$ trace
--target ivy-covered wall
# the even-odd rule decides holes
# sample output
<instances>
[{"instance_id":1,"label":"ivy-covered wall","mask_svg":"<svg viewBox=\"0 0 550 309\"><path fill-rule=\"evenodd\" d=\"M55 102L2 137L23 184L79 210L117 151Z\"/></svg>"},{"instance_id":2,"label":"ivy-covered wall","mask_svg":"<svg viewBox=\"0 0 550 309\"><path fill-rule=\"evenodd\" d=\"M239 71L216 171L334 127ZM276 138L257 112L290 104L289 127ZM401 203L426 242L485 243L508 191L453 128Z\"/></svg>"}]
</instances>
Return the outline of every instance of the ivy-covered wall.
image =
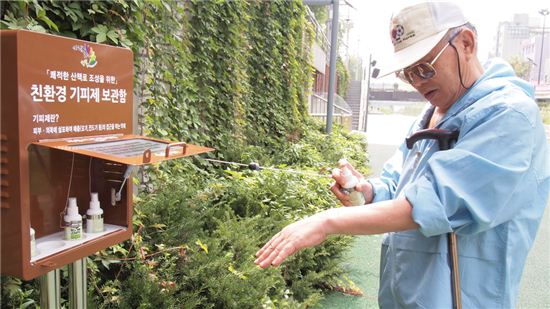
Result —
<instances>
[{"instance_id":1,"label":"ivy-covered wall","mask_svg":"<svg viewBox=\"0 0 550 309\"><path fill-rule=\"evenodd\" d=\"M337 89L336 93L342 97L345 98L346 96L350 81L350 77L348 72L341 58L337 58L337 72L338 80Z\"/></svg>"},{"instance_id":2,"label":"ivy-covered wall","mask_svg":"<svg viewBox=\"0 0 550 309\"><path fill-rule=\"evenodd\" d=\"M314 123L307 114L307 97L312 77L309 48L311 40L302 2L297 0L209 0L128 0L54 1L22 0L1 3L2 28L27 29L131 48L135 59L134 93L138 101L140 130L142 134L213 147L218 150L208 155L221 159L298 169L327 174L339 158L346 157L351 161L366 163L363 142L336 127L332 136L322 135L323 125ZM307 308L316 303L326 291L336 286L349 288L354 286L343 277L339 262L349 241L348 237L333 237L321 246L303 251L278 269L262 270L254 266L254 252L274 233L285 225L304 216L337 205L328 188L331 179L289 173L240 171L234 166L214 165L198 158L172 161L151 168L144 174L153 185L136 199L133 236L131 240L102 251L89 258L89 308ZM22 282L16 278L2 277L2 307L24 307L38 304L37 282ZM63 305L67 301L63 290Z\"/></svg>"},{"instance_id":3,"label":"ivy-covered wall","mask_svg":"<svg viewBox=\"0 0 550 309\"><path fill-rule=\"evenodd\" d=\"M146 28L142 49L146 55L137 61L143 75L138 77L136 87L150 90L142 95L145 133L165 137L173 137L217 148L222 155L247 145L264 145L274 139L280 141L288 137L289 133L301 129L306 111L306 93L309 81L309 68L307 54L303 7L296 1L192 1L180 4L174 8L178 13L173 16L159 21L157 27ZM158 47L158 41L166 41L170 46Z\"/></svg>"}]
</instances>

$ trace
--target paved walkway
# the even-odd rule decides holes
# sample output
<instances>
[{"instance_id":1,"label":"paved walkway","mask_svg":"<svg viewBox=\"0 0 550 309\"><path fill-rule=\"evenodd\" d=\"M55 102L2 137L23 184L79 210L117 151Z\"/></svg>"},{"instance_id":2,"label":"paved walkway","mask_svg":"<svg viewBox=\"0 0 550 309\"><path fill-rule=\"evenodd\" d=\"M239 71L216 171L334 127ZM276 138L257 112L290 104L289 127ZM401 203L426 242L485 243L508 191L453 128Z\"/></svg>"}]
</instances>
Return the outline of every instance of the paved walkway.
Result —
<instances>
[{"instance_id":1,"label":"paved walkway","mask_svg":"<svg viewBox=\"0 0 550 309\"><path fill-rule=\"evenodd\" d=\"M381 236L360 236L356 237L353 247L347 255L348 261L344 266L348 269L351 278L364 293L363 297L357 297L336 293L332 293L316 307L319 308L340 308L344 309L377 308L378 274ZM542 221L534 246L529 254L522 280L517 304L517 308L534 309L550 308L550 202ZM367 132L368 150L370 158L370 163L373 175L379 174L385 161L391 156L404 137L414 118L400 115L369 115ZM550 141L550 126L547 126L547 133Z\"/></svg>"}]
</instances>

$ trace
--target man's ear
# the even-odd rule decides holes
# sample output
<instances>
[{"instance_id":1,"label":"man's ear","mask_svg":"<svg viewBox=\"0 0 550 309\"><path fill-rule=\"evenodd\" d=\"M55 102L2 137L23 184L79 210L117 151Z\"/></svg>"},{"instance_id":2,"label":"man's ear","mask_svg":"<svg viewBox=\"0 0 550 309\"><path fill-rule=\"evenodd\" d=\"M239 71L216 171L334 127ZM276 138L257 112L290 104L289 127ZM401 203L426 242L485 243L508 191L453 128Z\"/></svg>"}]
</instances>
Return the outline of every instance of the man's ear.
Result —
<instances>
[{"instance_id":1,"label":"man's ear","mask_svg":"<svg viewBox=\"0 0 550 309\"><path fill-rule=\"evenodd\" d=\"M459 36L457 42L459 46L459 47L463 52L464 56L466 59L468 61L475 57L476 57L477 47L477 39L475 34L472 30L465 28Z\"/></svg>"}]
</instances>

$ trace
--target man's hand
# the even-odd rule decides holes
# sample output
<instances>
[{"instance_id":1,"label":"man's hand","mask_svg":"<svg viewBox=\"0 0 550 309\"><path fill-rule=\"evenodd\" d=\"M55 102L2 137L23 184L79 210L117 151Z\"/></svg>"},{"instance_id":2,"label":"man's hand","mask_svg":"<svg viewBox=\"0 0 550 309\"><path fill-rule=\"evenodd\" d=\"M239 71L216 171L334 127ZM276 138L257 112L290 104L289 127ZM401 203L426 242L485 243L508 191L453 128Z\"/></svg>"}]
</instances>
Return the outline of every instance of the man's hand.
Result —
<instances>
[{"instance_id":1,"label":"man's hand","mask_svg":"<svg viewBox=\"0 0 550 309\"><path fill-rule=\"evenodd\" d=\"M372 202L373 198L373 189L371 184L364 179L363 175L356 170L346 159L342 159L338 161L339 168L335 168L332 172L332 176L335 180L335 183L332 184L330 189L334 194L340 201L344 206L351 206L349 195L342 193L341 189L344 182L343 176L341 174L341 168L346 167L359 179L359 183L355 186L355 190L364 194L365 200L367 204Z\"/></svg>"},{"instance_id":2,"label":"man's hand","mask_svg":"<svg viewBox=\"0 0 550 309\"><path fill-rule=\"evenodd\" d=\"M420 226L412 220L412 205L404 198L391 200L375 203L366 207L342 207L329 209L289 225L279 232L256 253L255 263L264 269L270 265L279 266L285 259L303 248L316 246L324 241L328 235L340 234L353 235L366 235L415 229Z\"/></svg>"},{"instance_id":3,"label":"man's hand","mask_svg":"<svg viewBox=\"0 0 550 309\"><path fill-rule=\"evenodd\" d=\"M327 236L325 229L326 226L324 213L318 213L318 214L301 220L287 226L283 230L278 233L257 252L255 263L264 269L270 265L278 266L288 257L301 249L315 246L323 242Z\"/></svg>"}]
</instances>

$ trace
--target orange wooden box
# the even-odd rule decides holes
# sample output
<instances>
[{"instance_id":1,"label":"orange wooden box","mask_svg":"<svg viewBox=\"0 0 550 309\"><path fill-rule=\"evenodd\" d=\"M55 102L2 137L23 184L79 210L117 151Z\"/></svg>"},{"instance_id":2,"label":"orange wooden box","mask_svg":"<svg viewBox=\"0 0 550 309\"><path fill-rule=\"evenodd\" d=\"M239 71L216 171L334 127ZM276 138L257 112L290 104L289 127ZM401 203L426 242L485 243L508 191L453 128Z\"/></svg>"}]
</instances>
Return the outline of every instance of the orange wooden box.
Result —
<instances>
[{"instance_id":1,"label":"orange wooden box","mask_svg":"<svg viewBox=\"0 0 550 309\"><path fill-rule=\"evenodd\" d=\"M123 186L125 172L129 166L153 163L211 151L214 149L177 142L173 142L133 135L133 53L127 49L23 30L4 30L0 32L1 56L1 221L1 273L29 280L130 238L132 233L132 181ZM90 199L90 192L97 192L104 212L105 233L85 234L81 241L64 241L61 223L68 196L76 197L81 215L85 215ZM36 230L37 254L31 257L30 227ZM112 199L113 192L121 190L120 201Z\"/></svg>"}]
</instances>

